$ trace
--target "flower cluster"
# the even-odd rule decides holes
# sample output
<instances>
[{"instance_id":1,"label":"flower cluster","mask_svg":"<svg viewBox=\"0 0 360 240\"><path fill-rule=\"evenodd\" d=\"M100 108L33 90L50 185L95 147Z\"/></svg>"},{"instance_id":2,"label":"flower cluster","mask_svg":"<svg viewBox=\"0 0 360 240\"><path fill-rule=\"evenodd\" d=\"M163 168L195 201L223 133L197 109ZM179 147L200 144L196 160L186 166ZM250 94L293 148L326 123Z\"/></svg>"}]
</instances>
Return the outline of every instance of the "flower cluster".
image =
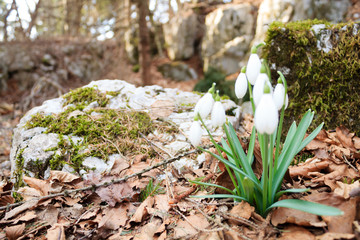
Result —
<instances>
[{"instance_id":1,"label":"flower cluster","mask_svg":"<svg viewBox=\"0 0 360 240\"><path fill-rule=\"evenodd\" d=\"M215 92L215 82L205 95L200 98L196 105L194 109L194 120L190 128L188 136L190 141L193 146L198 146L201 142L202 133L202 129L200 119L204 119L211 114L211 126L215 128L217 127L221 127L226 121L225 109L224 108L220 101L219 91Z\"/></svg>"},{"instance_id":2,"label":"flower cluster","mask_svg":"<svg viewBox=\"0 0 360 240\"><path fill-rule=\"evenodd\" d=\"M234 187L231 189L214 183L191 181L196 184L220 188L230 194L218 194L193 197L210 198L232 198L236 201L245 200L255 207L257 212L265 217L272 208L279 207L291 208L319 215L340 215L344 213L338 209L320 204L297 199L289 199L279 200L282 195L288 193L301 193L310 189L293 189L281 190L282 181L293 159L311 140L315 138L322 128L323 124L319 126L311 133L306 136L306 132L310 125L314 116L314 112L307 111L298 125L294 122L289 129L284 143L280 144L284 116L284 112L288 105L287 86L286 80L281 72L278 72L280 76L274 89L271 84L271 77L269 68L265 60L261 61L257 54L257 49L260 45L252 48L250 57L247 66L243 67L235 83L235 93L238 98L243 98L248 90L254 115L254 124L247 149L243 149L237 133L232 124L226 121L224 109L221 104L219 96L214 94L214 86L199 101L195 108L195 120L190 130L189 139L195 147L201 143L202 126L206 129L212 142L217 150L217 154L211 151L200 148L222 162L226 168ZM222 126L227 139L222 138L220 144L214 139L202 120L211 113L211 124L216 127ZM254 159L254 151L256 138L260 147L262 168L262 174L260 179L254 172L252 166Z\"/></svg>"},{"instance_id":3,"label":"flower cluster","mask_svg":"<svg viewBox=\"0 0 360 240\"><path fill-rule=\"evenodd\" d=\"M258 47L253 47L247 66L242 69L235 83L235 93L238 98L243 98L245 95L249 85L249 90L252 91L252 96L254 104L253 109L255 111L254 120L255 126L258 132L261 133L273 134L276 129L279 121L278 110L280 110L284 107L287 108L288 104L288 96L282 80L280 77L274 91L271 84L266 64L262 63L256 52ZM250 86L253 85L253 88Z\"/></svg>"}]
</instances>

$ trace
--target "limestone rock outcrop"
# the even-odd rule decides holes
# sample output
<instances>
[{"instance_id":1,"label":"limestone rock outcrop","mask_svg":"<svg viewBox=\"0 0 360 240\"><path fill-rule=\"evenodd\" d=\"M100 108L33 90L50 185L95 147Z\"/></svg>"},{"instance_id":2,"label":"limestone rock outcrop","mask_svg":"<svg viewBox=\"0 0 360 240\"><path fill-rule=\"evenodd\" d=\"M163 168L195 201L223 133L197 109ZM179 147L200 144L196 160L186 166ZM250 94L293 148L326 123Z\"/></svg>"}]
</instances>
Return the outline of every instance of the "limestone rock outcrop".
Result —
<instances>
[{"instance_id":1,"label":"limestone rock outcrop","mask_svg":"<svg viewBox=\"0 0 360 240\"><path fill-rule=\"evenodd\" d=\"M206 30L202 43L202 55L204 62L204 72L210 67L213 66L227 74L230 74L239 71L240 68L239 63L248 50L250 42L253 37L253 31L255 19L252 13L253 9L253 6L249 4L229 4L222 6L207 15L205 20Z\"/></svg>"}]
</instances>

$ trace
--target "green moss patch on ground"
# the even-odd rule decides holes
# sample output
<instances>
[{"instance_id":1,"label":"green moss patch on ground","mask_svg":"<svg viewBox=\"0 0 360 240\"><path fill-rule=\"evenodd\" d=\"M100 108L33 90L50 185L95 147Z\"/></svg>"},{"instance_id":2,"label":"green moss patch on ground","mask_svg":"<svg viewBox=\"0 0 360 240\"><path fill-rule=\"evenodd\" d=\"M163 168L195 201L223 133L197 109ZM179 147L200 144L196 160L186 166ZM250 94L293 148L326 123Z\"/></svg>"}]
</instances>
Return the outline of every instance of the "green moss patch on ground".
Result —
<instances>
[{"instance_id":1,"label":"green moss patch on ground","mask_svg":"<svg viewBox=\"0 0 360 240\"><path fill-rule=\"evenodd\" d=\"M285 23L273 22L269 28L266 41L266 45L263 50L263 57L268 59L270 65L274 64L277 70L289 68L291 73L285 75L289 86L289 97L290 103L289 108L286 113L288 119L298 121L305 111L310 108L316 112L316 116L312 126L317 125L324 121L326 129L333 129L337 126L344 125L359 134L360 132L360 120L359 116L360 112L360 80L360 34L358 33L359 25L353 23L331 24L325 21L315 20L308 20L304 21ZM318 49L318 41L312 27L317 24L325 24L326 30L331 32L329 41L332 46L331 50L328 52ZM272 75L272 79L278 79L277 73L273 70Z\"/></svg>"}]
</instances>

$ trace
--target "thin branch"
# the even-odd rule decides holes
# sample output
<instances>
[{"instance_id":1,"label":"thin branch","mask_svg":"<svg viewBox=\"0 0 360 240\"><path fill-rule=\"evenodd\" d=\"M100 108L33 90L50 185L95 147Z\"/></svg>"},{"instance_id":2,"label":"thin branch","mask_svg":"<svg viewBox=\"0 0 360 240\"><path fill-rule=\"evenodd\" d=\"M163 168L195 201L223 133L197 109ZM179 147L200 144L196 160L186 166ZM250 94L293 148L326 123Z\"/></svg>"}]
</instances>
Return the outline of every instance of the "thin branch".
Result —
<instances>
[{"instance_id":1,"label":"thin branch","mask_svg":"<svg viewBox=\"0 0 360 240\"><path fill-rule=\"evenodd\" d=\"M56 197L69 195L73 193L90 190L94 190L101 187L105 187L113 184L125 182L127 180L134 177L139 177L145 173L150 171L154 169L171 163L184 157L202 151L199 149L194 149L196 150L189 151L172 158L167 159L161 162L147 168L146 168L139 172L123 177L124 178L115 179L109 182L105 182L98 184L96 184L82 188L70 190L66 190L62 192L48 195L37 198L35 198L28 200L28 201L32 201L36 200L40 201L45 200ZM11 207L15 207L21 205L27 201L23 201L16 203L7 205L7 206L0 207L0 211L1 210L9 209ZM209 145L204 148L209 148L213 145Z\"/></svg>"}]
</instances>

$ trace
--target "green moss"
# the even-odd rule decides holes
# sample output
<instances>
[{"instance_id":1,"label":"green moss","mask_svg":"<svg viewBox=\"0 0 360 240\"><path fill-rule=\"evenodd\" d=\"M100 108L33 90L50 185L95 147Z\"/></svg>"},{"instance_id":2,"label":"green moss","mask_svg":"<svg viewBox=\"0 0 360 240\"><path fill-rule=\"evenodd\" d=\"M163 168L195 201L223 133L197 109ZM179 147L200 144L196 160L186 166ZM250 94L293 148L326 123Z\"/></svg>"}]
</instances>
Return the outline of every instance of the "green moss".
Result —
<instances>
[{"instance_id":1,"label":"green moss","mask_svg":"<svg viewBox=\"0 0 360 240\"><path fill-rule=\"evenodd\" d=\"M91 103L95 101L99 104L100 107L104 107L108 104L109 100L106 96L107 94L108 93L103 93L99 91L99 90L93 87L87 87L83 88L80 88L73 90L67 94L63 96L66 101L64 105L73 104L77 105L80 110L81 110Z\"/></svg>"},{"instance_id":2,"label":"green moss","mask_svg":"<svg viewBox=\"0 0 360 240\"><path fill-rule=\"evenodd\" d=\"M50 162L51 169L58 169L67 163L76 170L81 168L82 160L88 156L94 156L106 159L110 155L119 151L123 154L133 153L143 153L148 151L140 145L142 144L140 133L147 134L154 130L152 122L147 113L143 112L127 110L98 109L89 111L85 114L80 114L69 117L70 112L66 111L58 115L44 116L40 114L36 114L26 124L26 128L43 127L47 127L46 133L55 133L60 135L60 140L57 149L47 149L52 151L59 149L63 149L63 154L67 151L70 156L70 162L65 162L65 155L54 155ZM67 144L62 135L72 135L84 138L83 142L79 145L74 144L70 139ZM91 150L86 153L81 153L87 146Z\"/></svg>"},{"instance_id":3,"label":"green moss","mask_svg":"<svg viewBox=\"0 0 360 240\"><path fill-rule=\"evenodd\" d=\"M290 103L289 108L286 112L286 117L290 120L288 124L294 120L299 120L306 110L310 108L316 112L316 116L313 122L313 127L318 125L324 121L326 129L333 129L340 125L344 125L359 134L360 132L360 121L358 117L360 113L360 94L354 94L360 91L360 56L360 34L353 34L354 27L354 23L340 24L331 24L325 21L315 20L305 20L307 21L294 22L286 24L274 22L269 28L265 46L263 50L263 57L268 59L270 65L275 63L277 71L284 67L290 69L290 73L285 76L289 86L289 97ZM328 53L317 48L318 40L310 27L316 24L325 24L326 28L333 33L329 39L333 47ZM272 74L273 80L278 78L277 73L273 70Z\"/></svg>"},{"instance_id":4,"label":"green moss","mask_svg":"<svg viewBox=\"0 0 360 240\"><path fill-rule=\"evenodd\" d=\"M17 153L16 162L16 172L15 170L14 175L15 181L14 188L17 189L25 185L23 181L23 175L24 159L22 155L25 149L24 147L22 150L21 148L18 154Z\"/></svg>"}]
</instances>

